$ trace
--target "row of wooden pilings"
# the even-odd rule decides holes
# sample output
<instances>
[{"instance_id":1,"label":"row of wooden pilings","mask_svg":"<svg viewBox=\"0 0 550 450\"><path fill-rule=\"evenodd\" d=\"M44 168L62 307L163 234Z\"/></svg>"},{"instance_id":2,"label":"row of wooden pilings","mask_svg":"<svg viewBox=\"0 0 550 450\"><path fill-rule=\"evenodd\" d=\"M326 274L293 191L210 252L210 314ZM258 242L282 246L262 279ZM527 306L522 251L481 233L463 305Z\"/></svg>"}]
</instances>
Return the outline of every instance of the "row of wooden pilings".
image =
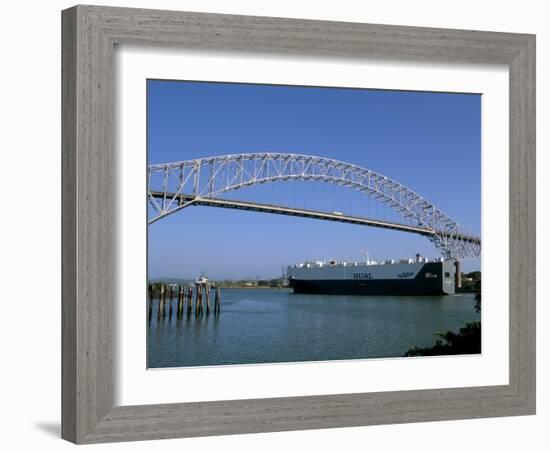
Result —
<instances>
[{"instance_id":1,"label":"row of wooden pilings","mask_svg":"<svg viewBox=\"0 0 550 450\"><path fill-rule=\"evenodd\" d=\"M160 291L158 299L157 318L162 319L166 317L167 312L170 320L175 309L174 303L177 298L177 317L182 318L185 312L187 317L191 317L194 308L194 313L195 317L208 316L212 312L215 316L221 314L221 287L213 287L209 284L201 283L197 283L193 286L192 284L186 286L182 285L169 285L169 297L167 298L168 287L163 284L160 287ZM149 288L149 308L148 315L150 320L153 315L153 287L150 283ZM214 309L211 308L211 292L213 288L215 292L214 301Z\"/></svg>"}]
</instances>

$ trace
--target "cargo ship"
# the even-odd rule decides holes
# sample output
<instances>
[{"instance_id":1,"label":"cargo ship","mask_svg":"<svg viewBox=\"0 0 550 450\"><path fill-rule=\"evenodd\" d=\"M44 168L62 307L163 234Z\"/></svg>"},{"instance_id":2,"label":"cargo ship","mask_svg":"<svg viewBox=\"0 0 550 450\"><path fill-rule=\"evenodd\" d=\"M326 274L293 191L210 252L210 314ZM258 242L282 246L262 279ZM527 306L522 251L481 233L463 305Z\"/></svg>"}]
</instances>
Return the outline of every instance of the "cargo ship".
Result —
<instances>
[{"instance_id":1,"label":"cargo ship","mask_svg":"<svg viewBox=\"0 0 550 450\"><path fill-rule=\"evenodd\" d=\"M446 295L455 293L455 266L454 261L441 258L432 259L424 258L417 254L414 258L395 260L352 262L338 261L320 262L322 261L305 262L288 267L286 273L289 285L295 293L314 294L372 295L408 295L412 296L425 295Z\"/></svg>"}]
</instances>

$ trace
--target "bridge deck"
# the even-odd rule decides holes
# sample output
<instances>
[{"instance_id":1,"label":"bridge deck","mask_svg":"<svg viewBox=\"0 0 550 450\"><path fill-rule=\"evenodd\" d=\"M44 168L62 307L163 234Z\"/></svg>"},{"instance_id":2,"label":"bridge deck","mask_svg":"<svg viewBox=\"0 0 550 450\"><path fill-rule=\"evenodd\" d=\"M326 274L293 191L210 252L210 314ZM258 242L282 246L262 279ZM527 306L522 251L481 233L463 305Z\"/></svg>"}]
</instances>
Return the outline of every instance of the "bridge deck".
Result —
<instances>
[{"instance_id":1,"label":"bridge deck","mask_svg":"<svg viewBox=\"0 0 550 450\"><path fill-rule=\"evenodd\" d=\"M429 237L435 235L435 231L429 228L361 217L337 214L333 213L267 204L228 199L201 197L197 197L184 194L176 195L173 193L167 193L166 198L171 199L175 197L181 204L187 203L186 207L196 205L225 208L245 210L251 211L294 216L347 223L395 230L409 232ZM452 236L473 243L480 243L479 239L466 236ZM165 198L164 192L154 191L150 194L156 198Z\"/></svg>"},{"instance_id":2,"label":"bridge deck","mask_svg":"<svg viewBox=\"0 0 550 450\"><path fill-rule=\"evenodd\" d=\"M185 206L197 205L236 209L276 214L287 215L348 223L406 231L427 236L433 235L434 231L427 228L372 219L311 210L294 208L276 205L255 203L236 200L201 197L195 197L187 195L179 195L175 197L182 203L189 203ZM150 192L156 198L164 198L164 193L160 192ZM174 197L174 194L168 194L166 198L170 199Z\"/></svg>"}]
</instances>

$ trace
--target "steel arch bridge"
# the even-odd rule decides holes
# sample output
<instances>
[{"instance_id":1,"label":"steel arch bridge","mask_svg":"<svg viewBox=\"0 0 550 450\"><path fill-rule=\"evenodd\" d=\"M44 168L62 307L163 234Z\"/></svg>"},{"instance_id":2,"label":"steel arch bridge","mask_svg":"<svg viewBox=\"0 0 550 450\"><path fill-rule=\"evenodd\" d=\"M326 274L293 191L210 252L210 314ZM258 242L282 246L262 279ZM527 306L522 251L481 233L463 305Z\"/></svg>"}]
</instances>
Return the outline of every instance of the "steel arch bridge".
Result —
<instances>
[{"instance_id":1,"label":"steel arch bridge","mask_svg":"<svg viewBox=\"0 0 550 450\"><path fill-rule=\"evenodd\" d=\"M190 205L201 205L241 209L337 221L392 229L424 235L437 247L444 257L453 259L478 258L481 252L481 239L468 231L420 195L396 181L372 170L348 163L318 156L283 153L251 153L224 155L148 166L148 182L149 222L151 224ZM361 192L388 206L405 219L405 224L354 216L281 206L231 200L221 197L226 193L254 185L294 180L330 183Z\"/></svg>"}]
</instances>

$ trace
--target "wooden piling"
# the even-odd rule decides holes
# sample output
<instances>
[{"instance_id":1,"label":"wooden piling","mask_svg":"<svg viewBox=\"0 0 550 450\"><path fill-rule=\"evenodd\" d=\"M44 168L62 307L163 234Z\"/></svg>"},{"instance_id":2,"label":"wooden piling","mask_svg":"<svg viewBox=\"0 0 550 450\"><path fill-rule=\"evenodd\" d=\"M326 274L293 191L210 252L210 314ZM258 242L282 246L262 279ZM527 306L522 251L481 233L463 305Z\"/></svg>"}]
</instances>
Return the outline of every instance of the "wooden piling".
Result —
<instances>
[{"instance_id":1,"label":"wooden piling","mask_svg":"<svg viewBox=\"0 0 550 450\"><path fill-rule=\"evenodd\" d=\"M196 284L196 288L197 292L196 295L195 316L197 317L202 314L202 287L200 284Z\"/></svg>"},{"instance_id":2,"label":"wooden piling","mask_svg":"<svg viewBox=\"0 0 550 450\"><path fill-rule=\"evenodd\" d=\"M163 299L163 315L162 313L163 319L166 315L167 307L166 295L167 297L167 287L163 285L162 293Z\"/></svg>"},{"instance_id":3,"label":"wooden piling","mask_svg":"<svg viewBox=\"0 0 550 450\"><path fill-rule=\"evenodd\" d=\"M152 316L153 296L153 291L152 284L149 284L148 287L148 302L149 300L148 309L148 320L150 321Z\"/></svg>"},{"instance_id":4,"label":"wooden piling","mask_svg":"<svg viewBox=\"0 0 550 450\"><path fill-rule=\"evenodd\" d=\"M165 298L164 300L165 292L165 288L164 284L161 284L161 289L159 295L158 313L158 317L159 319L164 316L165 308L164 309L164 304Z\"/></svg>"},{"instance_id":5,"label":"wooden piling","mask_svg":"<svg viewBox=\"0 0 550 450\"><path fill-rule=\"evenodd\" d=\"M184 301L185 294L184 291L184 286L180 284L179 289L178 300L178 304L177 317L180 319L183 313Z\"/></svg>"},{"instance_id":6,"label":"wooden piling","mask_svg":"<svg viewBox=\"0 0 550 450\"><path fill-rule=\"evenodd\" d=\"M195 302L195 316L197 317L199 313L199 295L200 297L199 290L200 288L198 284L195 284L196 295Z\"/></svg>"},{"instance_id":7,"label":"wooden piling","mask_svg":"<svg viewBox=\"0 0 550 450\"><path fill-rule=\"evenodd\" d=\"M218 311L218 294L217 287L215 287L215 291L214 296L215 294L214 303L214 309L213 311L214 315L217 315Z\"/></svg>"},{"instance_id":8,"label":"wooden piling","mask_svg":"<svg viewBox=\"0 0 550 450\"><path fill-rule=\"evenodd\" d=\"M212 294L212 286L208 284L196 283L194 288L190 283L187 288L187 293L184 285L179 285L170 286L170 291L168 294L168 286L163 283L160 287L158 295L158 319L165 318L168 312L170 321L175 309L178 319L182 318L185 310L189 318L193 311L193 297L195 297L195 303L194 308L195 316L199 317L204 315L208 316L212 313L218 316L221 312L221 289L218 285L213 287L215 292ZM152 284L148 284L148 310L149 320L151 319L155 294ZM169 300L170 303L169 308L167 303ZM214 304L212 309L212 299ZM214 299L211 298L214 294ZM177 301L176 305L173 304Z\"/></svg>"},{"instance_id":9,"label":"wooden piling","mask_svg":"<svg viewBox=\"0 0 550 450\"><path fill-rule=\"evenodd\" d=\"M221 311L220 305L221 301L221 289L218 285L216 288L215 296L214 313L215 315L219 315Z\"/></svg>"},{"instance_id":10,"label":"wooden piling","mask_svg":"<svg viewBox=\"0 0 550 450\"><path fill-rule=\"evenodd\" d=\"M189 317L191 315L193 303L193 289L192 285L189 285L188 290L188 297L187 312L187 316Z\"/></svg>"},{"instance_id":11,"label":"wooden piling","mask_svg":"<svg viewBox=\"0 0 550 450\"><path fill-rule=\"evenodd\" d=\"M200 316L202 316L204 312L204 304L203 293L204 295L203 286L201 285L199 285L200 301L200 305L199 312Z\"/></svg>"},{"instance_id":12,"label":"wooden piling","mask_svg":"<svg viewBox=\"0 0 550 450\"><path fill-rule=\"evenodd\" d=\"M210 313L210 297L211 287L208 283L206 286L205 284L206 307L206 315L208 316Z\"/></svg>"},{"instance_id":13,"label":"wooden piling","mask_svg":"<svg viewBox=\"0 0 550 450\"><path fill-rule=\"evenodd\" d=\"M169 314L169 318L171 321L173 310L173 305L174 291L174 287L172 284L170 287L170 298L169 303L170 301Z\"/></svg>"}]
</instances>

